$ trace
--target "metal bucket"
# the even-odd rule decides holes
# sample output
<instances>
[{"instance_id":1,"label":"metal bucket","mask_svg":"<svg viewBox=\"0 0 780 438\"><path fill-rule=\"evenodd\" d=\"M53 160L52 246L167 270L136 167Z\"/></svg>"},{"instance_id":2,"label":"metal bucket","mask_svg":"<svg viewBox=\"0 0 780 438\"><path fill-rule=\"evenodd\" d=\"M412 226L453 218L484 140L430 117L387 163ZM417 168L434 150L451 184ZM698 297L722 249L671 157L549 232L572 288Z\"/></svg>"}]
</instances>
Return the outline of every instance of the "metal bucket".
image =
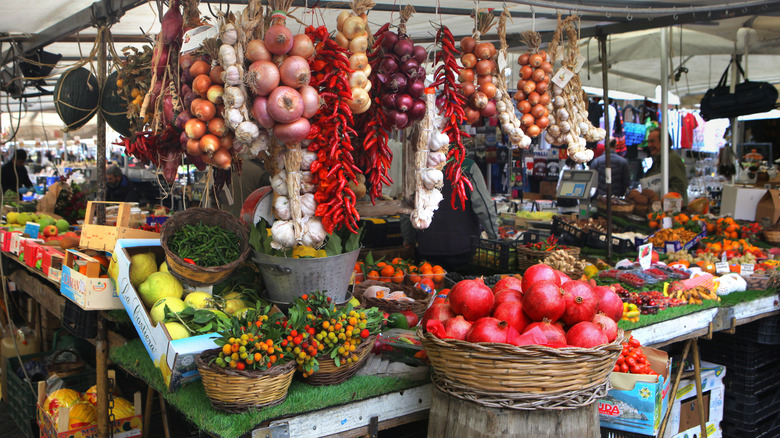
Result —
<instances>
[{"instance_id":1,"label":"metal bucket","mask_svg":"<svg viewBox=\"0 0 780 438\"><path fill-rule=\"evenodd\" d=\"M256 263L262 275L269 300L278 304L292 303L294 299L302 295L319 291L329 297L336 303L344 303L350 298L348 287L360 250L358 249L351 252L323 258L289 258L272 256L253 250L252 260Z\"/></svg>"}]
</instances>

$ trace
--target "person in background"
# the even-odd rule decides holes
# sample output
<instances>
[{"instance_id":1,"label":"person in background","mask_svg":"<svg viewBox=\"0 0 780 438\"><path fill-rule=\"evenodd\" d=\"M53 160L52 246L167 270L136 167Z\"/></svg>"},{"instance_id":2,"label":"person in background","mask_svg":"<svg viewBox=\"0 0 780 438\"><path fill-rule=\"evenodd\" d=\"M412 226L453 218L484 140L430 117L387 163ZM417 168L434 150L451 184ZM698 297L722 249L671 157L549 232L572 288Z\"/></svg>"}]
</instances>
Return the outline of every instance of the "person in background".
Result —
<instances>
[{"instance_id":1,"label":"person in background","mask_svg":"<svg viewBox=\"0 0 780 438\"><path fill-rule=\"evenodd\" d=\"M440 265L446 270L461 272L471 264L471 236L480 236L480 225L490 239L498 239L498 222L496 209L486 185L484 177L479 168L471 158L467 158L462 165L463 173L472 182L473 190L466 189L467 197L464 210L457 204L458 209L453 209L451 203L453 188L449 180L445 177L442 192L443 198L434 214L430 227L423 230L414 230L408 216L403 216L401 223L404 246L411 247L416 240L416 258Z\"/></svg>"},{"instance_id":2,"label":"person in background","mask_svg":"<svg viewBox=\"0 0 780 438\"><path fill-rule=\"evenodd\" d=\"M12 157L7 162L3 164L1 169L2 177L0 182L3 192L11 190L20 194L27 193L28 189L33 187L33 184L29 177L25 164L27 157L27 151L20 149L15 151Z\"/></svg>"},{"instance_id":3,"label":"person in background","mask_svg":"<svg viewBox=\"0 0 780 438\"><path fill-rule=\"evenodd\" d=\"M218 207L222 210L228 212L236 217L240 217L241 209L246 198L257 189L261 187L270 185L270 174L265 169L261 160L255 158L251 159L243 159L240 174L233 172L231 176L232 182L230 188L226 185L224 189L217 194ZM229 203L225 190L231 191L233 203Z\"/></svg>"},{"instance_id":4,"label":"person in background","mask_svg":"<svg viewBox=\"0 0 780 438\"><path fill-rule=\"evenodd\" d=\"M678 154L669 151L669 184L668 182L669 191L675 192L681 195L683 199L683 205L687 205L688 198L687 196L688 182L686 170L684 163ZM661 128L655 128L648 133L647 138L647 143L648 151L654 161L651 166L645 173L644 178L661 174ZM669 145L673 144L671 138L669 138Z\"/></svg>"},{"instance_id":5,"label":"person in background","mask_svg":"<svg viewBox=\"0 0 780 438\"><path fill-rule=\"evenodd\" d=\"M629 189L631 181L629 165L627 160L615 152L616 146L616 139L611 139L609 148L611 163L611 177L612 195L621 197L625 196ZM603 154L592 160L589 166L592 170L598 171L598 188L595 196L605 195L607 187L606 178L606 154Z\"/></svg>"},{"instance_id":6,"label":"person in background","mask_svg":"<svg viewBox=\"0 0 780 438\"><path fill-rule=\"evenodd\" d=\"M140 194L134 184L123 174L121 169L115 165L110 167L106 171L106 192L105 201L121 202L139 202L140 198Z\"/></svg>"}]
</instances>

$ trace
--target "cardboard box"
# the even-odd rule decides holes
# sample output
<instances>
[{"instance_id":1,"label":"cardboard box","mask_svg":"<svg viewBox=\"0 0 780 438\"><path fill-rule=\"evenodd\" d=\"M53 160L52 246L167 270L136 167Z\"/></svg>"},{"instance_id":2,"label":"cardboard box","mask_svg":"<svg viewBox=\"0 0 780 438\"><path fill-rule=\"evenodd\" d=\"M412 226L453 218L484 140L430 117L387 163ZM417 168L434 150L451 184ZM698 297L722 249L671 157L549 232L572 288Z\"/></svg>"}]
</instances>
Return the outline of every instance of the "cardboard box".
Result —
<instances>
[{"instance_id":1,"label":"cardboard box","mask_svg":"<svg viewBox=\"0 0 780 438\"><path fill-rule=\"evenodd\" d=\"M669 438L678 438L700 436L700 423L695 383L694 379L682 379L675 398L672 403L669 422L664 437ZM702 361L701 366L702 391L707 431L707 436L711 438L718 438L723 435L719 425L723 418L725 387L723 381L726 371L725 367L715 364Z\"/></svg>"},{"instance_id":2,"label":"cardboard box","mask_svg":"<svg viewBox=\"0 0 780 438\"><path fill-rule=\"evenodd\" d=\"M765 188L743 187L725 184L722 191L720 216L730 216L736 219L755 220L756 211L759 201L763 198L767 191Z\"/></svg>"},{"instance_id":3,"label":"cardboard box","mask_svg":"<svg viewBox=\"0 0 780 438\"><path fill-rule=\"evenodd\" d=\"M72 249L68 249L65 254L65 259L62 268L62 276L60 282L60 293L85 310L107 310L124 308L117 295L115 287L108 277L100 277L100 262L92 257ZM86 263L83 268L76 266L82 263Z\"/></svg>"},{"instance_id":4,"label":"cardboard box","mask_svg":"<svg viewBox=\"0 0 780 438\"><path fill-rule=\"evenodd\" d=\"M13 234L21 234L21 231L2 228L4 229L0 229L0 249L6 252L10 252L11 242Z\"/></svg>"},{"instance_id":5,"label":"cardboard box","mask_svg":"<svg viewBox=\"0 0 780 438\"><path fill-rule=\"evenodd\" d=\"M68 428L69 408L64 407L59 410L58 421L55 423L42 407L47 396L45 382L38 382L37 420L40 430L40 438L98 438L97 424L73 429ZM129 417L114 420L111 424L110 431L112 438L130 438L141 437L143 424L141 406L141 392L136 392L133 399L134 409L134 415Z\"/></svg>"},{"instance_id":6,"label":"cardboard box","mask_svg":"<svg viewBox=\"0 0 780 438\"><path fill-rule=\"evenodd\" d=\"M40 268L45 275L49 276L49 271L52 267L61 271L65 256L65 254L57 248L44 246L42 251L40 253L40 257L41 263Z\"/></svg>"},{"instance_id":7,"label":"cardboard box","mask_svg":"<svg viewBox=\"0 0 780 438\"><path fill-rule=\"evenodd\" d=\"M19 255L20 247L21 243L24 238L21 232L17 233L12 233L11 236L9 247L8 251L15 255Z\"/></svg>"},{"instance_id":8,"label":"cardboard box","mask_svg":"<svg viewBox=\"0 0 780 438\"><path fill-rule=\"evenodd\" d=\"M160 234L129 227L131 219L131 204L122 202L89 201L87 207L85 215L85 221L81 233L79 247L101 251L112 251L114 248L118 239L159 239ZM97 203L109 205L114 205L118 204L118 212L116 221L116 225L97 225L92 223L95 213L94 208Z\"/></svg>"},{"instance_id":9,"label":"cardboard box","mask_svg":"<svg viewBox=\"0 0 780 438\"><path fill-rule=\"evenodd\" d=\"M40 251L42 251L44 241L39 239L28 239L23 242L23 257L24 263L28 266L32 268L36 268L36 261ZM20 251L20 259L22 255Z\"/></svg>"},{"instance_id":10,"label":"cardboard box","mask_svg":"<svg viewBox=\"0 0 780 438\"><path fill-rule=\"evenodd\" d=\"M164 324L153 325L149 314L140 297L130 282L129 274L130 264L130 257L135 254L152 251L157 255L157 262L160 263L165 260L159 239L120 239L114 251L119 269L116 285L120 301L129 315L155 366L159 368L170 391L175 390L183 384L200 378L195 362L196 356L203 351L217 347L214 341L218 335L214 334L206 334L172 341Z\"/></svg>"},{"instance_id":11,"label":"cardboard box","mask_svg":"<svg viewBox=\"0 0 780 438\"><path fill-rule=\"evenodd\" d=\"M759 201L757 205L754 220L759 222L765 219L768 220L768 224L775 224L780 216L780 190L769 189Z\"/></svg>"},{"instance_id":12,"label":"cardboard box","mask_svg":"<svg viewBox=\"0 0 780 438\"><path fill-rule=\"evenodd\" d=\"M648 347L642 347L653 370L657 372L659 376L642 375L613 372L610 376L613 387L606 397L599 399L598 403L601 426L607 428L647 435L655 435L658 431L659 427L667 408L667 394L670 388L671 361L665 352Z\"/></svg>"}]
</instances>

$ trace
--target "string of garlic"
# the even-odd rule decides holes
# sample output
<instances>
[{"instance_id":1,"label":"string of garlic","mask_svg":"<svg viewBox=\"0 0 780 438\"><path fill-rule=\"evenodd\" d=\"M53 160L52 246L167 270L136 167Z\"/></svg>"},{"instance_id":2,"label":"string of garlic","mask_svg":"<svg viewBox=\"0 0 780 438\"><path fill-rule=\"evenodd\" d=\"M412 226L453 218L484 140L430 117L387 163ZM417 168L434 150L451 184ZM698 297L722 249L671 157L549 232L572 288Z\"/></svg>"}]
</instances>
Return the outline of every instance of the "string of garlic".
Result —
<instances>
[{"instance_id":1,"label":"string of garlic","mask_svg":"<svg viewBox=\"0 0 780 438\"><path fill-rule=\"evenodd\" d=\"M411 222L413 227L417 229L425 229L429 227L432 221L434 213L443 197L441 193L444 175L442 170L445 165L449 141L449 136L441 131L442 118L437 114L435 103L435 94L431 93L426 95L426 116L420 121L419 130L419 136L417 140L417 149L415 153L415 197L414 208L411 214Z\"/></svg>"}]
</instances>

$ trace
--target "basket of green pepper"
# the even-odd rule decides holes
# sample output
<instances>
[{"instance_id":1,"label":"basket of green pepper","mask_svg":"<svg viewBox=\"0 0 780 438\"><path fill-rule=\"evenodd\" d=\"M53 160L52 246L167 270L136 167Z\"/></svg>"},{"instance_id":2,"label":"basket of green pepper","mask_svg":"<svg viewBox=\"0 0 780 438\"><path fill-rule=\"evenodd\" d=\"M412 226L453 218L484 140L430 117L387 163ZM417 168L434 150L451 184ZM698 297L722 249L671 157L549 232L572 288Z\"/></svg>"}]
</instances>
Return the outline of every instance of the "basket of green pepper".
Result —
<instances>
[{"instance_id":1,"label":"basket of green pepper","mask_svg":"<svg viewBox=\"0 0 780 438\"><path fill-rule=\"evenodd\" d=\"M230 275L234 269L246 260L250 250L248 242L248 231L245 225L229 213L214 209L198 208L190 208L175 215L164 223L161 232L161 245L166 255L166 261L170 272L180 280L195 286L207 286L215 284Z\"/></svg>"}]
</instances>

